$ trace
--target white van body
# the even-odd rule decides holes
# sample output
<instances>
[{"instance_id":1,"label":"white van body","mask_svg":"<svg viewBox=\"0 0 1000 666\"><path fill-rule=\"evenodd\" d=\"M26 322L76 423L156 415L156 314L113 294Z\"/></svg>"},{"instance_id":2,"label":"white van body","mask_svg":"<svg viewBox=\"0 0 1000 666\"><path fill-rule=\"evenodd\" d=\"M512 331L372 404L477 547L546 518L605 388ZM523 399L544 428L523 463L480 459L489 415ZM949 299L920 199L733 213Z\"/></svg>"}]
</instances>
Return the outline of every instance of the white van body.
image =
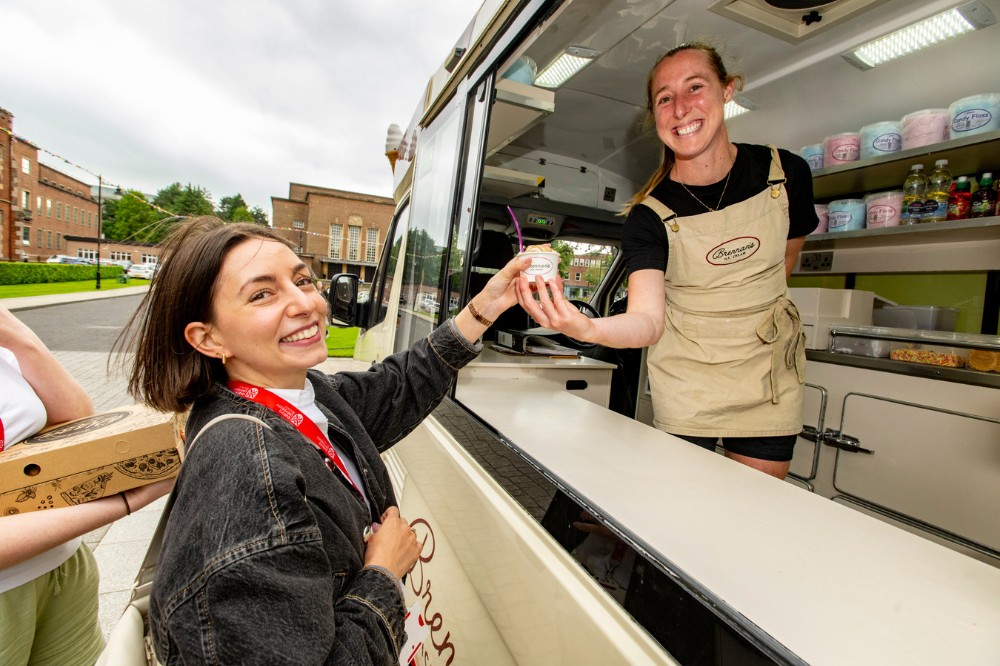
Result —
<instances>
[{"instance_id":1,"label":"white van body","mask_svg":"<svg viewBox=\"0 0 1000 666\"><path fill-rule=\"evenodd\" d=\"M653 430L642 349L627 359L588 351L576 359L509 357L489 349L461 373L453 396L385 457L397 479L402 513L426 530L426 555L408 589L434 625L423 663L693 663L709 654L714 663L994 663L1000 651L1000 483L1000 376L810 351L802 434L786 484ZM835 134L999 89L997 0L963 8L985 22L982 29L867 71L841 56L860 43L954 6L954 2L835 0L798 11L775 9L769 1L486 2L420 100L394 156L396 217L364 308L339 303L360 331L355 357L360 368L406 346L456 311L428 314L417 307L430 287L439 301L466 303L498 265L482 259L489 241L516 249L519 232L528 243L556 240L620 247L622 206L657 167L661 144L642 129L645 79L656 58L676 44L699 37L724 47L728 63L748 80L737 100L755 110L728 121L733 141L776 144L793 151ZM858 277L913 273L916 280L961 273L980 285L950 297L984 303L973 333L992 333L988 349L1000 349L997 327L1000 218L926 227L816 235L808 239L795 276L839 277L850 288ZM657 620L639 617L571 546L561 545L546 517L558 493L589 513L718 621L707 652L682 654L690 645L664 646ZM816 201L898 188L913 161L949 158L955 176L1000 170L1000 132L993 131L813 172ZM588 66L556 90L502 77L524 56L541 68L570 47L585 47L596 56ZM624 274L621 258L614 250L611 267L588 301L602 316L614 312ZM833 325L857 322L826 317L812 322L829 338ZM817 285L799 280L805 299ZM815 9L821 21L803 22Z\"/></svg>"}]
</instances>

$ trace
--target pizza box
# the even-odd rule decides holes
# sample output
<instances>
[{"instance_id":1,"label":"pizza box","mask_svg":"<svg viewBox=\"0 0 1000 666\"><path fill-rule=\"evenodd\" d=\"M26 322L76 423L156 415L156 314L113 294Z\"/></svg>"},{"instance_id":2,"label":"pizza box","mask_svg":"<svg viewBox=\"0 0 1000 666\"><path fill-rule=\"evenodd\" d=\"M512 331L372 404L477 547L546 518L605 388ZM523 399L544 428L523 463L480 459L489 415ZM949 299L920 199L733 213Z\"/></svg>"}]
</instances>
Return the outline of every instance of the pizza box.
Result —
<instances>
[{"instance_id":1,"label":"pizza box","mask_svg":"<svg viewBox=\"0 0 1000 666\"><path fill-rule=\"evenodd\" d=\"M79 504L175 476L179 470L183 451L181 442L182 422L176 414L159 412L141 405L132 405L50 427L0 453L0 516Z\"/></svg>"}]
</instances>

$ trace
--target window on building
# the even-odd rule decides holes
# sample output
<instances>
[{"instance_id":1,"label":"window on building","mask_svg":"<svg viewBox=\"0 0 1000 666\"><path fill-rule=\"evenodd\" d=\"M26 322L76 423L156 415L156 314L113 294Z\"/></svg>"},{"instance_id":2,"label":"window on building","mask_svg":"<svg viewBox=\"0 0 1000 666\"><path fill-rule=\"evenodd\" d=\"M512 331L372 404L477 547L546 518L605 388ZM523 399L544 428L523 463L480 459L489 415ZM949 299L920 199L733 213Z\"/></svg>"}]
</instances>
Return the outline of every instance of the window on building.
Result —
<instances>
[{"instance_id":1,"label":"window on building","mask_svg":"<svg viewBox=\"0 0 1000 666\"><path fill-rule=\"evenodd\" d=\"M141 254L142 263L153 264L157 263L158 259L157 255L145 254Z\"/></svg>"},{"instance_id":2,"label":"window on building","mask_svg":"<svg viewBox=\"0 0 1000 666\"><path fill-rule=\"evenodd\" d=\"M31 229L25 225L22 229L22 241L24 245L29 245L30 241Z\"/></svg>"},{"instance_id":3,"label":"window on building","mask_svg":"<svg viewBox=\"0 0 1000 666\"><path fill-rule=\"evenodd\" d=\"M342 233L343 226L338 224L330 224L329 257L337 260L341 259Z\"/></svg>"},{"instance_id":4,"label":"window on building","mask_svg":"<svg viewBox=\"0 0 1000 666\"><path fill-rule=\"evenodd\" d=\"M368 228L366 242L365 261L371 263L375 263L377 259L378 229L376 228Z\"/></svg>"},{"instance_id":5,"label":"window on building","mask_svg":"<svg viewBox=\"0 0 1000 666\"><path fill-rule=\"evenodd\" d=\"M97 257L96 251L91 249L78 249L77 253L77 257L88 261L96 261Z\"/></svg>"},{"instance_id":6,"label":"window on building","mask_svg":"<svg viewBox=\"0 0 1000 666\"><path fill-rule=\"evenodd\" d=\"M56 219L62 219L62 203L57 201L56 204Z\"/></svg>"},{"instance_id":7,"label":"window on building","mask_svg":"<svg viewBox=\"0 0 1000 666\"><path fill-rule=\"evenodd\" d=\"M21 169L24 174L31 174L30 163L30 159L28 158L22 157L21 164Z\"/></svg>"},{"instance_id":8,"label":"window on building","mask_svg":"<svg viewBox=\"0 0 1000 666\"><path fill-rule=\"evenodd\" d=\"M114 261L131 261L131 253L123 251L111 251L110 254L110 259Z\"/></svg>"},{"instance_id":9,"label":"window on building","mask_svg":"<svg viewBox=\"0 0 1000 666\"><path fill-rule=\"evenodd\" d=\"M293 220L292 225L294 229L304 229L305 225L304 221L300 220Z\"/></svg>"},{"instance_id":10,"label":"window on building","mask_svg":"<svg viewBox=\"0 0 1000 666\"><path fill-rule=\"evenodd\" d=\"M359 256L360 234L360 227L352 226L349 229L348 261L358 261Z\"/></svg>"},{"instance_id":11,"label":"window on building","mask_svg":"<svg viewBox=\"0 0 1000 666\"><path fill-rule=\"evenodd\" d=\"M57 250L62 248L62 234L58 232L56 234L56 248Z\"/></svg>"},{"instance_id":12,"label":"window on building","mask_svg":"<svg viewBox=\"0 0 1000 666\"><path fill-rule=\"evenodd\" d=\"M21 193L22 194L21 201L21 208L25 210L30 210L30 192L26 190L22 190Z\"/></svg>"},{"instance_id":13,"label":"window on building","mask_svg":"<svg viewBox=\"0 0 1000 666\"><path fill-rule=\"evenodd\" d=\"M46 203L46 216L50 218L52 217L52 200L47 198Z\"/></svg>"},{"instance_id":14,"label":"window on building","mask_svg":"<svg viewBox=\"0 0 1000 666\"><path fill-rule=\"evenodd\" d=\"M47 250L52 248L52 232L50 231L46 231L46 246Z\"/></svg>"},{"instance_id":15,"label":"window on building","mask_svg":"<svg viewBox=\"0 0 1000 666\"><path fill-rule=\"evenodd\" d=\"M581 273L579 272L574 273L575 277L574 278L575 281L580 281L581 279Z\"/></svg>"},{"instance_id":16,"label":"window on building","mask_svg":"<svg viewBox=\"0 0 1000 666\"><path fill-rule=\"evenodd\" d=\"M78 209L75 207L73 207L73 215L72 219L73 223L78 223Z\"/></svg>"},{"instance_id":17,"label":"window on building","mask_svg":"<svg viewBox=\"0 0 1000 666\"><path fill-rule=\"evenodd\" d=\"M42 211L42 198L40 195L36 197L36 205L35 209L40 215Z\"/></svg>"},{"instance_id":18,"label":"window on building","mask_svg":"<svg viewBox=\"0 0 1000 666\"><path fill-rule=\"evenodd\" d=\"M40 229L37 230L36 242L36 246L40 248L41 248L42 245L43 231Z\"/></svg>"}]
</instances>

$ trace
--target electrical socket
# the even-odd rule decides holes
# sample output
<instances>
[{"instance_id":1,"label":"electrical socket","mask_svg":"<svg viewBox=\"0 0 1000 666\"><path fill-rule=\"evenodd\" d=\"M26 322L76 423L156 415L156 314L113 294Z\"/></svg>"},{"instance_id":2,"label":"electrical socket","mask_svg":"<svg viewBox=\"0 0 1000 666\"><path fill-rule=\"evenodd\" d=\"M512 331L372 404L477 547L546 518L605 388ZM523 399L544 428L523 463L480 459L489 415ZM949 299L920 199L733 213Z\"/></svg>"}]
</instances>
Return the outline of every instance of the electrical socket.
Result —
<instances>
[{"instance_id":1,"label":"electrical socket","mask_svg":"<svg viewBox=\"0 0 1000 666\"><path fill-rule=\"evenodd\" d=\"M832 270L833 258L833 251L823 251L821 252L805 252L800 254L799 272L829 272Z\"/></svg>"}]
</instances>

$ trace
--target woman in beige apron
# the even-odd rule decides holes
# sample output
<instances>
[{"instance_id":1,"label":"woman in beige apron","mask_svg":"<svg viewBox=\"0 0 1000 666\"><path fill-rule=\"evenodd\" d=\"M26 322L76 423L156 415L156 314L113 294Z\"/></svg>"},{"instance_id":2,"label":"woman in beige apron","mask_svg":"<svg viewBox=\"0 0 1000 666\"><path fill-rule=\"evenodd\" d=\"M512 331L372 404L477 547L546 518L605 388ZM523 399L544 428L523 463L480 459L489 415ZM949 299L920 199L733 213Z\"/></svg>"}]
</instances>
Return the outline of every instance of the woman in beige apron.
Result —
<instances>
[{"instance_id":1,"label":"woman in beige apron","mask_svg":"<svg viewBox=\"0 0 1000 666\"><path fill-rule=\"evenodd\" d=\"M786 476L796 435L801 429L801 400L805 358L804 341L797 311L788 298L787 280L805 236L816 227L809 167L800 157L774 147L731 143L723 120L725 103L731 99L740 80L728 74L717 52L702 45L683 45L668 53L652 68L647 85L647 104L665 153L659 170L630 202L622 243L629 274L629 299L627 313L603 319L588 319L562 298L561 283L551 290L521 281L520 303L540 324L579 339L613 347L649 347L648 367L656 427L713 450L720 437L728 457L780 478Z\"/></svg>"}]
</instances>

